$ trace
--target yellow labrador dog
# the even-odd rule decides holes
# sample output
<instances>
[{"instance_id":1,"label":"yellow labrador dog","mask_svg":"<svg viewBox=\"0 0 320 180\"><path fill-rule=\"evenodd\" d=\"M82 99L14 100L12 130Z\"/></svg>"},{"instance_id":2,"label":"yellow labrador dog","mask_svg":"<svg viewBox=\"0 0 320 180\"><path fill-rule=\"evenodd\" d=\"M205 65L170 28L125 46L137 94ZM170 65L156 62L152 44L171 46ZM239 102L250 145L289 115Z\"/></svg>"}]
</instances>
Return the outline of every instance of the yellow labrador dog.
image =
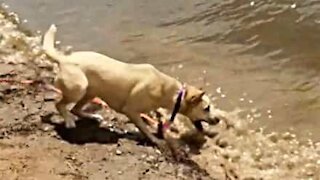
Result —
<instances>
[{"instance_id":1,"label":"yellow labrador dog","mask_svg":"<svg viewBox=\"0 0 320 180\"><path fill-rule=\"evenodd\" d=\"M44 36L43 43L43 49L48 56L59 65L59 72L55 81L55 87L61 90L62 94L62 99L56 104L56 108L65 120L65 127L72 128L76 126L74 120L74 115L81 118L93 118L99 120L103 119L100 115L90 113L83 111L83 107L91 100L95 97L99 97L109 105L114 110L127 116L149 140L160 148L163 148L164 142L160 140L149 131L144 121L140 116L140 113L145 113L160 107L171 110L175 107L178 91L184 88L183 100L179 102L181 106L178 112L190 118L193 122L206 121L210 122L214 118L210 110L210 100L205 94L205 92L192 86L187 85L183 87L182 83L171 77L159 71L150 64L128 64L98 53L90 51L84 51L76 52L66 55L56 50L54 46L55 36L57 29L55 25L51 26ZM66 106L75 102L75 106L69 111Z\"/></svg>"}]
</instances>

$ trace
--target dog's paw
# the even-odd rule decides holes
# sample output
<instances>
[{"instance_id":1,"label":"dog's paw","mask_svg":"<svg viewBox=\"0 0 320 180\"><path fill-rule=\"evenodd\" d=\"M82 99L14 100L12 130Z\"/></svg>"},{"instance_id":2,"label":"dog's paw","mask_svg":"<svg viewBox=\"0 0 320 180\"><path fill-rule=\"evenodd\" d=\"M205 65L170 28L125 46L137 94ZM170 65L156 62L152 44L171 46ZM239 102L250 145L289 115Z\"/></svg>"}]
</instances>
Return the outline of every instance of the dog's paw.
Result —
<instances>
[{"instance_id":1,"label":"dog's paw","mask_svg":"<svg viewBox=\"0 0 320 180\"><path fill-rule=\"evenodd\" d=\"M102 115L98 114L90 114L90 118L95 120L99 122L100 123L104 121L104 119Z\"/></svg>"},{"instance_id":2,"label":"dog's paw","mask_svg":"<svg viewBox=\"0 0 320 180\"><path fill-rule=\"evenodd\" d=\"M76 125L74 121L66 121L65 124L65 126L67 129L76 128Z\"/></svg>"}]
</instances>

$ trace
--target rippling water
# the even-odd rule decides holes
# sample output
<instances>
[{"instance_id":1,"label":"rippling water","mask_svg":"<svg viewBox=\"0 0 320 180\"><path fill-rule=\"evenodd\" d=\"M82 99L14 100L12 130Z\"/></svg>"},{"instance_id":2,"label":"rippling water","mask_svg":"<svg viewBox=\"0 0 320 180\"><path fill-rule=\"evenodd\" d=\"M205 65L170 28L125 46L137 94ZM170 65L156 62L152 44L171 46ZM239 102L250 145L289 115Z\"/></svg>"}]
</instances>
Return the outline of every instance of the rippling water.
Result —
<instances>
[{"instance_id":1,"label":"rippling water","mask_svg":"<svg viewBox=\"0 0 320 180\"><path fill-rule=\"evenodd\" d=\"M245 110L243 116L251 120L258 126L267 126L269 130L286 130L291 129L303 137L311 137L319 141L320 134L318 118L320 114L318 69L320 68L319 57L320 4L318 0L298 1L289 1L261 0L257 1L239 0L214 0L210 1L182 0L171 1L167 0L156 1L146 0L101 0L97 1L77 0L57 0L53 1L47 0L7 0L3 2L10 4L10 9L19 13L21 17L29 21L24 25L33 30L39 29L43 31L52 23L56 23L59 29L58 36L63 43L73 45L75 49L90 49L106 53L110 56L129 62L150 62L167 73L180 77L182 80L206 87L208 91L218 97L216 101L219 106L224 109L240 108Z\"/></svg>"}]
</instances>

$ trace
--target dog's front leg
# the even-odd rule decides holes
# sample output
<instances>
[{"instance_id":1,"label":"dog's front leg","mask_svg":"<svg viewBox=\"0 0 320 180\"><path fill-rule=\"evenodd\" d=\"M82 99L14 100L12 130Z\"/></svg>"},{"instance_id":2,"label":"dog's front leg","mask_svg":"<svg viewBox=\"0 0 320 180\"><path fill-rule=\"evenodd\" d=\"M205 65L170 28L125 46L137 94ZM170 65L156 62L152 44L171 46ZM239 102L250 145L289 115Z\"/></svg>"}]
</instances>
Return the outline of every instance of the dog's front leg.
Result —
<instances>
[{"instance_id":1,"label":"dog's front leg","mask_svg":"<svg viewBox=\"0 0 320 180\"><path fill-rule=\"evenodd\" d=\"M146 137L154 144L156 145L161 149L167 149L166 147L166 143L163 141L159 139L154 135L150 132L143 120L140 116L140 114L138 113L126 113L126 114L128 117L136 126L143 134Z\"/></svg>"},{"instance_id":2,"label":"dog's front leg","mask_svg":"<svg viewBox=\"0 0 320 180\"><path fill-rule=\"evenodd\" d=\"M90 97L85 95L81 100L76 103L76 105L72 108L71 112L75 115L81 118L85 118L97 120L100 124L103 120L103 117L99 114L89 113L84 111L83 109L87 103L87 102L93 98Z\"/></svg>"}]
</instances>

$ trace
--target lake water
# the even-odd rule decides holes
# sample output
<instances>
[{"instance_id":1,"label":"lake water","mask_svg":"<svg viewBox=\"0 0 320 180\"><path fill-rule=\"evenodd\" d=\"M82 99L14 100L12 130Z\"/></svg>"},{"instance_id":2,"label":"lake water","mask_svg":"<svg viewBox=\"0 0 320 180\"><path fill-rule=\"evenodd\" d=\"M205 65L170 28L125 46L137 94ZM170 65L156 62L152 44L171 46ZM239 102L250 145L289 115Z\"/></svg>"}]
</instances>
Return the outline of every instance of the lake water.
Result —
<instances>
[{"instance_id":1,"label":"lake water","mask_svg":"<svg viewBox=\"0 0 320 180\"><path fill-rule=\"evenodd\" d=\"M182 80L200 86L204 86L207 91L217 97L216 102L221 109L231 110L238 108L245 110L244 117L250 119L256 127L266 127L270 131L293 131L301 137L320 140L320 104L319 100L320 36L320 4L318 0L300 1L285 0L281 1L269 0L250 1L246 0L160 0L97 0L93 1L83 0L6 0L5 3L23 19L29 20L25 24L29 29L45 31L52 22L58 25L58 37L64 45L72 45L75 50L92 50L101 52L123 61L135 63L151 63L161 70Z\"/></svg>"}]
</instances>

